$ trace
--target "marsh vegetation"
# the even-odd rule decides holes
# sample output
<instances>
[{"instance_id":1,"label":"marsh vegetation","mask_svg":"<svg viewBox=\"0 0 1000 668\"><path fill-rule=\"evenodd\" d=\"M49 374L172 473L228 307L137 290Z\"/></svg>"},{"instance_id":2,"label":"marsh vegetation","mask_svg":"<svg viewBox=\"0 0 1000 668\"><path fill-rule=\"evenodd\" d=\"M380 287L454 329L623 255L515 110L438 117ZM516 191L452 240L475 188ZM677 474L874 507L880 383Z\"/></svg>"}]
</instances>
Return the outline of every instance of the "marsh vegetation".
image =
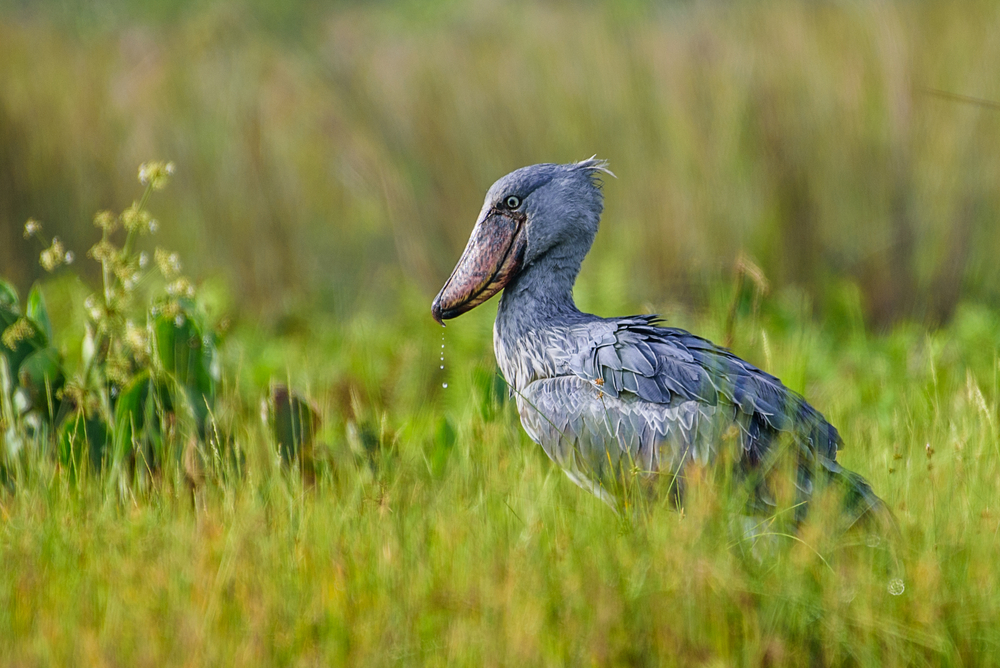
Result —
<instances>
[{"instance_id":1,"label":"marsh vegetation","mask_svg":"<svg viewBox=\"0 0 1000 668\"><path fill-rule=\"evenodd\" d=\"M1000 346L999 192L1000 98L1000 10L992 3L617 3L514 5L398 2L381 5L104 3L0 4L0 255L3 381L0 435L0 665L554 665L990 665L1000 653L998 535ZM696 480L682 514L657 501L624 519L572 484L522 432L492 356L492 307L480 307L442 331L430 318L429 302L463 246L489 182L524 163L584 159L594 153L611 161L605 222L576 290L580 307L605 316L645 311L723 343L808 397L845 437L842 463L868 478L898 519L905 589L892 591L885 570L843 552L814 520L793 536L773 536L766 561L734 544L726 491ZM175 164L150 163L136 184L136 165L161 156Z\"/></svg>"}]
</instances>

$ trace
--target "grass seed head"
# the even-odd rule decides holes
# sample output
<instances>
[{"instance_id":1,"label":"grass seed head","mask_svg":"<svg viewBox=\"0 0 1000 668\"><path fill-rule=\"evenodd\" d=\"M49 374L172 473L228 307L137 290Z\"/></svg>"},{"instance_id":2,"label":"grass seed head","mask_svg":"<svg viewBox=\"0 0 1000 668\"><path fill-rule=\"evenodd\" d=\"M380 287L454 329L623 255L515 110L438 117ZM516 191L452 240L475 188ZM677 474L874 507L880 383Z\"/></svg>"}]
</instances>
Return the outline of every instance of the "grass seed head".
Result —
<instances>
[{"instance_id":1,"label":"grass seed head","mask_svg":"<svg viewBox=\"0 0 1000 668\"><path fill-rule=\"evenodd\" d=\"M148 162L140 165L138 173L139 182L143 185L147 185L151 186L153 190L162 190L168 185L170 178L174 173L175 167L174 162Z\"/></svg>"},{"instance_id":2,"label":"grass seed head","mask_svg":"<svg viewBox=\"0 0 1000 668\"><path fill-rule=\"evenodd\" d=\"M138 202L133 202L133 204L123 212L121 216L122 224L128 232L135 232L144 233L150 230L150 223L154 222L149 213L140 207Z\"/></svg>"},{"instance_id":3,"label":"grass seed head","mask_svg":"<svg viewBox=\"0 0 1000 668\"><path fill-rule=\"evenodd\" d=\"M150 352L149 340L145 328L136 325L132 320L126 322L125 329L124 342L131 352L140 366L147 364Z\"/></svg>"},{"instance_id":4,"label":"grass seed head","mask_svg":"<svg viewBox=\"0 0 1000 668\"><path fill-rule=\"evenodd\" d=\"M41 232L42 227L40 222L32 218L29 218L24 225L24 231L23 235L25 239L29 239L30 237L35 236Z\"/></svg>"},{"instance_id":5,"label":"grass seed head","mask_svg":"<svg viewBox=\"0 0 1000 668\"><path fill-rule=\"evenodd\" d=\"M94 226L109 234L117 230L119 223L119 219L111 211L105 210L97 213L93 220Z\"/></svg>"},{"instance_id":6,"label":"grass seed head","mask_svg":"<svg viewBox=\"0 0 1000 668\"><path fill-rule=\"evenodd\" d=\"M192 298L195 293L194 287L188 279L184 277L181 277L167 285L166 290L167 294L173 297L185 297Z\"/></svg>"},{"instance_id":7,"label":"grass seed head","mask_svg":"<svg viewBox=\"0 0 1000 668\"><path fill-rule=\"evenodd\" d=\"M85 300L84 305L90 318L95 321L100 320L104 314L101 303L94 295L89 295Z\"/></svg>"},{"instance_id":8,"label":"grass seed head","mask_svg":"<svg viewBox=\"0 0 1000 668\"><path fill-rule=\"evenodd\" d=\"M127 385L131 378L132 366L130 361L123 351L119 350L109 354L106 362L105 373L108 380L120 387Z\"/></svg>"},{"instance_id":9,"label":"grass seed head","mask_svg":"<svg viewBox=\"0 0 1000 668\"><path fill-rule=\"evenodd\" d=\"M66 251L58 237L54 237L50 246L41 252L39 260L42 266L46 271L51 272L62 264L72 262L73 256ZM69 256L68 262L66 257Z\"/></svg>"},{"instance_id":10,"label":"grass seed head","mask_svg":"<svg viewBox=\"0 0 1000 668\"><path fill-rule=\"evenodd\" d=\"M119 249L109 241L105 240L101 240L88 250L88 256L99 262L103 262L113 260L116 256Z\"/></svg>"},{"instance_id":11,"label":"grass seed head","mask_svg":"<svg viewBox=\"0 0 1000 668\"><path fill-rule=\"evenodd\" d=\"M168 280L175 278L181 272L181 265L179 257L176 252L169 252L161 248L157 248L154 253L154 260L162 275Z\"/></svg>"},{"instance_id":12,"label":"grass seed head","mask_svg":"<svg viewBox=\"0 0 1000 668\"><path fill-rule=\"evenodd\" d=\"M27 319L22 317L4 330L0 340L4 346L11 350L15 350L20 342L29 338L35 334L35 328Z\"/></svg>"}]
</instances>

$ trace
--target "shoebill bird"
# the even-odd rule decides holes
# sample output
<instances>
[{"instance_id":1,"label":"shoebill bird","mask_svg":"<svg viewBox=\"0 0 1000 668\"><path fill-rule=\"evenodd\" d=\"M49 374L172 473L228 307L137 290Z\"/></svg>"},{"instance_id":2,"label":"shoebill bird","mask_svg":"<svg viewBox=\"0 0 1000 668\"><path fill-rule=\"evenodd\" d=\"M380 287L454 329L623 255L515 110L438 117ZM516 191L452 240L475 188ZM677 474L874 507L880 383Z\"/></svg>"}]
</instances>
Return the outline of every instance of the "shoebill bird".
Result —
<instances>
[{"instance_id":1,"label":"shoebill bird","mask_svg":"<svg viewBox=\"0 0 1000 668\"><path fill-rule=\"evenodd\" d=\"M841 437L818 411L774 377L707 340L680 329L661 326L656 315L604 318L579 311L571 293L583 260L594 241L603 207L600 175L610 174L604 161L592 159L570 164L539 164L518 169L498 180L489 190L465 251L432 305L432 316L440 323L469 311L503 289L494 326L495 357L514 397L524 430L574 482L618 507L611 488L625 469L646 478L670 479L675 500L682 503L685 472L693 463L703 467L730 466L734 477L748 484L750 513L758 516L775 509L775 462L790 455L792 463L781 468L793 494L796 521L801 519L815 487L837 482L855 519L885 507L863 478L836 463Z\"/></svg>"}]
</instances>

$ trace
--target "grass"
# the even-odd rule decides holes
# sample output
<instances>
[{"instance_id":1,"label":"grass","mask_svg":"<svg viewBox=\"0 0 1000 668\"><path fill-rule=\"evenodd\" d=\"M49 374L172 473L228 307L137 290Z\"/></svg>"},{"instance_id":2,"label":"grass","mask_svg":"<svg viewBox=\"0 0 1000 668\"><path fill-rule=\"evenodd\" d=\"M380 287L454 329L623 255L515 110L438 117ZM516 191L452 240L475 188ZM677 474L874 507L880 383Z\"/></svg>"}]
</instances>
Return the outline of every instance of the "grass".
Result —
<instances>
[{"instance_id":1,"label":"grass","mask_svg":"<svg viewBox=\"0 0 1000 668\"><path fill-rule=\"evenodd\" d=\"M52 350L68 372L83 365L87 297L103 273L86 259L93 210L123 207L135 197L134 165L155 155L178 166L168 194L150 201L162 231L128 248L135 261L160 243L179 250L198 293L187 325L219 337L220 376L204 363L213 402L197 420L198 467L162 413L154 434L160 461L141 485L118 474L76 474L44 433L13 455L5 421L0 430L0 665L993 665L1000 662L1000 541L998 403L1000 395L997 146L1000 116L992 106L931 91L1000 100L996 2L842 3L525 3L272 3L0 2L0 269L31 305L48 304ZM756 552L733 538L732 499L706 480L694 485L682 514L657 501L622 519L573 484L524 436L490 351L493 305L479 308L441 330L430 320L429 301L464 244L486 187L501 174L530 162L579 160L595 153L611 161L605 222L576 288L580 307L606 316L650 311L732 348L803 394L839 428L847 445L839 460L868 479L899 520L903 593L889 593L890 574L866 548L845 548L825 532L824 508L795 536L768 526ZM149 303L117 305L105 296L106 340L126 381L145 371L170 375L170 363L136 359L152 340L131 337L150 321ZM285 467L272 429L276 382L309 399L320 422L308 463ZM27 292L42 270L21 231L30 216L74 253L82 279L64 275ZM96 373L90 386L112 422L109 374ZM179 278L168 272L135 292L140 301ZM730 268L738 257L748 273L735 300ZM175 384L155 389L158 401L185 401ZM750 294L763 275L774 287L758 304Z\"/></svg>"},{"instance_id":2,"label":"grass","mask_svg":"<svg viewBox=\"0 0 1000 668\"><path fill-rule=\"evenodd\" d=\"M995 558L1000 520L997 504L997 315L978 306L962 307L950 328L931 334L910 325L876 338L860 327L829 329L806 319L801 295L784 293L765 301L758 318L738 317L735 348L803 390L845 434L844 464L866 476L897 515L906 589L901 596L890 595L886 572L834 549L816 522L794 537L778 537L766 559L747 558L731 541L726 502L709 485L694 494L682 515L656 504L635 522L624 522L599 501L574 486L521 431L512 405L498 389L489 344L491 307L467 315L444 330L445 371L438 369L441 334L416 298L411 309L384 320L313 321L306 332L276 337L246 325L236 328L223 348L231 394L216 417L247 454L242 474L212 467L193 493L177 466L166 465L157 485L124 498L94 476L76 482L50 459L38 458L2 496L0 546L0 663L7 665L387 665L391 664L528 665L570 664L987 665L1000 649L1000 579ZM314 487L281 466L254 406L254 376L272 376L283 365L286 380L310 393L322 417ZM719 306L704 313L676 312L672 320L719 339L727 317L724 288L717 291Z\"/></svg>"}]
</instances>

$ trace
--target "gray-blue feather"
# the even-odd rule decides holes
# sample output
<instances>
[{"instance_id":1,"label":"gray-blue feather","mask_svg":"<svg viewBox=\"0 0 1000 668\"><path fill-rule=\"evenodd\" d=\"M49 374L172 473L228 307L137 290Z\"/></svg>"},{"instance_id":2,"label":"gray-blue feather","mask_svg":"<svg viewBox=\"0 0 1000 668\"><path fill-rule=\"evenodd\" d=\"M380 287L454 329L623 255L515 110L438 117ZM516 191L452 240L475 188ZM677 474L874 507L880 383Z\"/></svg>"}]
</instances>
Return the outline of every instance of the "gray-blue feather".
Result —
<instances>
[{"instance_id":1,"label":"gray-blue feather","mask_svg":"<svg viewBox=\"0 0 1000 668\"><path fill-rule=\"evenodd\" d=\"M762 458L779 433L786 433L805 440L805 447L833 460L842 442L837 430L801 397L787 388L776 378L706 340L680 329L658 327L655 316L636 316L591 322L576 326L575 339L589 342L568 358L571 371L582 379L598 382L601 389L612 397L631 393L652 404L673 405L680 401L694 401L711 407L721 403L731 405L733 423L757 423L765 428L744 432L743 447L756 458Z\"/></svg>"}]
</instances>

